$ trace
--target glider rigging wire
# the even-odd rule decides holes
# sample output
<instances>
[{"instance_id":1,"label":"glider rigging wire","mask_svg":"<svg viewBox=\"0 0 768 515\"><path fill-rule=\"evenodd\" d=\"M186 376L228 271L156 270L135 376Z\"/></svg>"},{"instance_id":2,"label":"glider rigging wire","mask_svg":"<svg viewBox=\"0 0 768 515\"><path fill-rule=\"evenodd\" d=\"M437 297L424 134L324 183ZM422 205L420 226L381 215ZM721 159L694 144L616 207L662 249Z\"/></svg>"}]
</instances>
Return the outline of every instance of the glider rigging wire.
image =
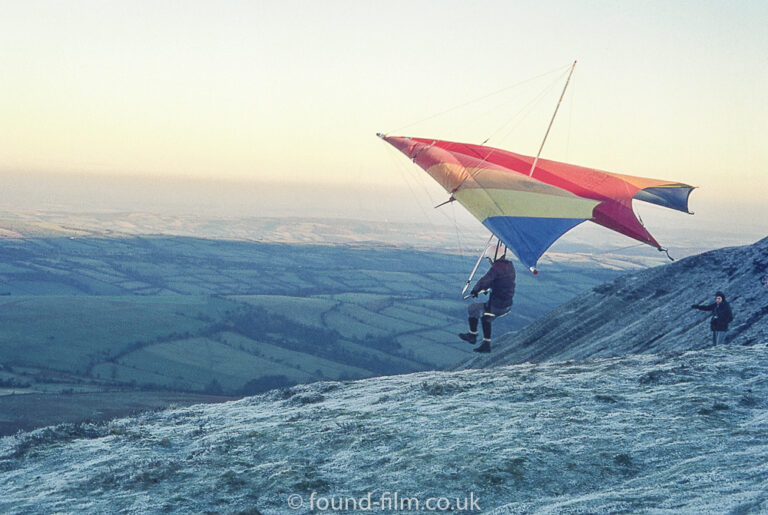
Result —
<instances>
[{"instance_id":1,"label":"glider rigging wire","mask_svg":"<svg viewBox=\"0 0 768 515\"><path fill-rule=\"evenodd\" d=\"M486 146L490 136L480 145L428 138L378 135L423 169L449 193L449 199L436 207L457 201L482 223L492 234L486 249L494 237L515 253L522 263L535 274L537 261L557 239L586 220L654 247L672 259L667 249L661 246L649 232L634 209L633 199L688 213L688 199L694 187L680 182L633 176L539 158L572 78L577 62L573 61L570 67L566 81L535 157ZM463 104L403 127L408 127L484 99L528 81L522 82ZM460 247L461 245L455 211L451 211ZM509 121L492 133L492 137L509 125ZM482 253L472 273L482 260Z\"/></svg>"},{"instance_id":2,"label":"glider rigging wire","mask_svg":"<svg viewBox=\"0 0 768 515\"><path fill-rule=\"evenodd\" d=\"M561 72L565 67L559 67L531 78L524 80L503 88L467 101L426 117L407 124L383 134L388 135L395 132L399 132L405 129L432 119L442 116L446 114L479 102L486 99L497 95L551 74Z\"/></svg>"}]
</instances>

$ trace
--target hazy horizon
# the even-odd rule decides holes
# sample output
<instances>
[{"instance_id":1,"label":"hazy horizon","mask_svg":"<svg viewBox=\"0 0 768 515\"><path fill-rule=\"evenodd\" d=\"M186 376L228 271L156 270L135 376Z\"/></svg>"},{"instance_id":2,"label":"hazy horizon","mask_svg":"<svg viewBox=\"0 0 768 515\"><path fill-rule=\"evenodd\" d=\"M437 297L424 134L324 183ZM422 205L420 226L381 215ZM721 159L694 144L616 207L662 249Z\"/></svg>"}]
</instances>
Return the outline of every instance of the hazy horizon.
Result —
<instances>
[{"instance_id":1,"label":"hazy horizon","mask_svg":"<svg viewBox=\"0 0 768 515\"><path fill-rule=\"evenodd\" d=\"M163 177L133 177L91 174L0 174L0 188L5 194L0 200L0 213L105 214L135 213L208 219L243 219L254 218L356 220L385 224L410 224L447 233L454 230L462 233L458 238L482 244L487 236L487 230L461 207L453 203L434 210L446 195L426 174L414 166L412 175L399 187L344 186L321 184L281 184L239 180ZM699 198L700 190L694 190L691 199L693 216L635 201L636 209L651 232L669 249L684 248L706 250L723 246L750 244L766 236L759 214L764 207L737 204L709 206ZM553 249L575 242L618 248L638 243L594 224L585 223L568 232ZM733 225L735 218L752 221Z\"/></svg>"},{"instance_id":2,"label":"hazy horizon","mask_svg":"<svg viewBox=\"0 0 768 515\"><path fill-rule=\"evenodd\" d=\"M270 1L217 3L205 1L112 3L87 0L78 3L6 2L0 30L4 76L0 97L0 209L78 212L152 212L208 216L324 217L478 227L478 223L456 204L435 210L449 195L402 154L374 136L378 132L480 143L535 156L573 60L579 62L542 154L546 158L614 172L697 185L691 199L693 217L637 203L637 209L654 237L668 247L682 238L716 240L725 245L751 242L765 235L764 197L768 187L768 149L762 138L768 131L768 70L766 66L768 2L736 2L489 1L481 3L413 1L399 3ZM584 223L565 238L585 232Z\"/></svg>"}]
</instances>

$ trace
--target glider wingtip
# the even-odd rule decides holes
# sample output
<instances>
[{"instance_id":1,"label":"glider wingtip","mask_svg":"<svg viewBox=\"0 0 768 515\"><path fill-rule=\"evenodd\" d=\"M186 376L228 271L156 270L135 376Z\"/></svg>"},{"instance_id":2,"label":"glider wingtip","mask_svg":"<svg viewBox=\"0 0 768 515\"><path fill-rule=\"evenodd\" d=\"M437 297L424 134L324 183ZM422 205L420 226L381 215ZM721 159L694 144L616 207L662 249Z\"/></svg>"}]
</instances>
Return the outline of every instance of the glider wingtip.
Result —
<instances>
[{"instance_id":1,"label":"glider wingtip","mask_svg":"<svg viewBox=\"0 0 768 515\"><path fill-rule=\"evenodd\" d=\"M659 252L664 252L669 260L671 261L675 261L675 260L670 254L668 248L660 246L657 247L657 248Z\"/></svg>"}]
</instances>

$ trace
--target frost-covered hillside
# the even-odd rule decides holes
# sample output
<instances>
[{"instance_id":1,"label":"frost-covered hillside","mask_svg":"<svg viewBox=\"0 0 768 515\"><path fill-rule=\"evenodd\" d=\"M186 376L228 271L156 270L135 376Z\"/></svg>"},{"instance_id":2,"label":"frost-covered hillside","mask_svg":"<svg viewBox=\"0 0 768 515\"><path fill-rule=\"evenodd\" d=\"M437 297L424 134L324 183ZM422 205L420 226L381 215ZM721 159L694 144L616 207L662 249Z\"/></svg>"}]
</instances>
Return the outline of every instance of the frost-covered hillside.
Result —
<instances>
[{"instance_id":1,"label":"frost-covered hillside","mask_svg":"<svg viewBox=\"0 0 768 515\"><path fill-rule=\"evenodd\" d=\"M0 439L0 513L202 513L206 512L303 513L336 505L344 498L369 499L375 511L390 510L396 498L423 503L440 498L442 507L458 506L496 513L755 513L768 511L768 348L763 341L755 345L714 348L667 356L649 354L571 362L553 362L451 372L428 372L340 383L329 382L298 386L231 403L174 409L99 425L62 425Z\"/></svg>"},{"instance_id":2,"label":"frost-covered hillside","mask_svg":"<svg viewBox=\"0 0 768 515\"><path fill-rule=\"evenodd\" d=\"M516 333L497 338L491 355L472 357L458 367L482 367L534 361L580 359L598 356L614 356L650 352L679 352L706 347L711 344L710 313L692 309L691 304L708 304L714 302L715 291L724 291L736 317L729 327L728 345L746 346L768 341L768 290L764 279L768 273L768 237L752 245L720 249L689 257L673 263L627 274L598 286L566 303Z\"/></svg>"}]
</instances>

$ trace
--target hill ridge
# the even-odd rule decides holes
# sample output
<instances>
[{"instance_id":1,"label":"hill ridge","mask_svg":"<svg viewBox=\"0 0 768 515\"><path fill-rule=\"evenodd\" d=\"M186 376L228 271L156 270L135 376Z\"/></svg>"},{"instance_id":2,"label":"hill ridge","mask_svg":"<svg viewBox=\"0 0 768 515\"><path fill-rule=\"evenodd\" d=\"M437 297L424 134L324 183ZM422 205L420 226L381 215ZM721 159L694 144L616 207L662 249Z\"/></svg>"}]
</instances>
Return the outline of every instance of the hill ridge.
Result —
<instances>
[{"instance_id":1,"label":"hill ridge","mask_svg":"<svg viewBox=\"0 0 768 515\"><path fill-rule=\"evenodd\" d=\"M496 366L531 361L535 362L555 360L582 359L595 356L613 356L653 352L680 352L710 346L711 338L707 313L691 309L691 304L713 303L715 291L724 291L736 316L729 329L727 344L745 346L768 341L768 289L761 280L768 271L768 237L750 245L719 249L688 257L673 263L626 274L600 285L553 310L517 332L497 338L492 354L464 359L456 368Z\"/></svg>"}]
</instances>

